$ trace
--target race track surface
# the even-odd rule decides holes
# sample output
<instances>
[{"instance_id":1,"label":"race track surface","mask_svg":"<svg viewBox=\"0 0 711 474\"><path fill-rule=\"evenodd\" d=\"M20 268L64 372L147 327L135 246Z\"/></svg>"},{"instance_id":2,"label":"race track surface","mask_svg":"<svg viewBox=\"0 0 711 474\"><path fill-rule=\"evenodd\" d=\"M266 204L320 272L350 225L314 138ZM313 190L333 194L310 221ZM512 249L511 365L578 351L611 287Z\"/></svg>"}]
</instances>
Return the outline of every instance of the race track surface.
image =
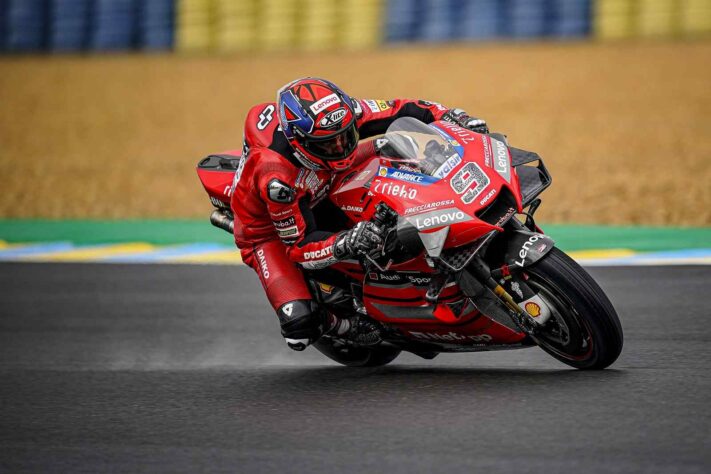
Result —
<instances>
[{"instance_id":1,"label":"race track surface","mask_svg":"<svg viewBox=\"0 0 711 474\"><path fill-rule=\"evenodd\" d=\"M239 266L55 264L0 264L0 472L385 472L485 472L708 472L711 468L711 333L708 302L711 267L590 268L620 313L626 337L623 353L613 368L596 373L571 370L536 348L508 352L443 355L430 362L405 354L389 367L374 369L342 369L313 350L297 355L284 347L277 325L251 269Z\"/></svg>"}]
</instances>

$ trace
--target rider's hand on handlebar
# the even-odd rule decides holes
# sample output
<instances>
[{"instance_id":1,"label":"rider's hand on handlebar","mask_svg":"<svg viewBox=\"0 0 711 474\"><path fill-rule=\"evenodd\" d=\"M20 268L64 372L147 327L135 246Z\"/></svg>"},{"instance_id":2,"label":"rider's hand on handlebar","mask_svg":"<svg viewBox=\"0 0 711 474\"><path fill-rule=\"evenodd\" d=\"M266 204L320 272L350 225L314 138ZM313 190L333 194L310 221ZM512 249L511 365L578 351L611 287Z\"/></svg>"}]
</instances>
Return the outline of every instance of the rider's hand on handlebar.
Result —
<instances>
[{"instance_id":1,"label":"rider's hand on handlebar","mask_svg":"<svg viewBox=\"0 0 711 474\"><path fill-rule=\"evenodd\" d=\"M489 132L488 126L484 120L479 118L469 116L463 109L455 108L446 113L443 117L443 120L451 122L478 133L488 134Z\"/></svg>"},{"instance_id":2,"label":"rider's hand on handlebar","mask_svg":"<svg viewBox=\"0 0 711 474\"><path fill-rule=\"evenodd\" d=\"M338 237L334 245L333 253L336 258L341 259L369 253L369 252L382 246L384 239L383 229L379 227L374 223L369 221L363 221L356 224L352 229L342 232Z\"/></svg>"}]
</instances>

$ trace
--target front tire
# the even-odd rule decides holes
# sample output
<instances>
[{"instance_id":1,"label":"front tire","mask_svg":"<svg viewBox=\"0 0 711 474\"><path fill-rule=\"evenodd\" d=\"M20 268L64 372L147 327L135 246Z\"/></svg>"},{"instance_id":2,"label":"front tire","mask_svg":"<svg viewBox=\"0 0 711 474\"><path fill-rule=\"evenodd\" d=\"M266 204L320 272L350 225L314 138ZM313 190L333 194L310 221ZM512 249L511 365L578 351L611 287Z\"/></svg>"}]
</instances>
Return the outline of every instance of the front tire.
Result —
<instances>
[{"instance_id":1,"label":"front tire","mask_svg":"<svg viewBox=\"0 0 711 474\"><path fill-rule=\"evenodd\" d=\"M379 346L371 347L340 346L335 345L333 340L329 338L323 337L313 344L316 349L329 358L343 365L351 367L373 367L382 366L390 363L399 355L401 351L395 348Z\"/></svg>"},{"instance_id":2,"label":"front tire","mask_svg":"<svg viewBox=\"0 0 711 474\"><path fill-rule=\"evenodd\" d=\"M536 335L536 341L542 349L563 363L579 369L604 369L613 363L621 352L623 344L623 334L619 319L613 306L603 291L588 273L572 259L557 248L553 248L544 258L525 270L529 278L527 282L551 308L553 314Z\"/></svg>"}]
</instances>

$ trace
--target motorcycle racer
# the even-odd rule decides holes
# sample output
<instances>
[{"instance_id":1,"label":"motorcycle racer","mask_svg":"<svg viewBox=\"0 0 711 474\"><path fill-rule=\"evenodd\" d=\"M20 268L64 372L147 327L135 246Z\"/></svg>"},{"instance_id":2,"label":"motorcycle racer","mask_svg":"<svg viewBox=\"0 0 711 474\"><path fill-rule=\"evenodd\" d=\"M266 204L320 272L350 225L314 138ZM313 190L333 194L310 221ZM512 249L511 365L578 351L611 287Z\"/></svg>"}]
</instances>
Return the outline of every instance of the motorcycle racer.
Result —
<instances>
[{"instance_id":1,"label":"motorcycle racer","mask_svg":"<svg viewBox=\"0 0 711 474\"><path fill-rule=\"evenodd\" d=\"M320 314L301 270L322 269L341 260L355 257L379 246L383 238L381 229L369 221L358 222L353 228L335 233L324 231L315 217L314 207L325 198L336 174L346 172L358 158L372 156L376 151L372 141L359 146L359 140L384 133L390 124L400 117L413 117L427 123L443 119L481 133L489 133L484 120L471 117L460 109L449 109L437 103L420 100L363 100L352 98L328 80L308 77L290 82L278 91L276 101L256 105L249 111L245 123L242 153L231 191L231 207L235 217L234 236L244 262L257 272L270 303L277 313L287 346L295 350L302 350L328 331L365 343L378 341L377 328L366 320L336 321L332 316L327 320Z\"/></svg>"}]
</instances>

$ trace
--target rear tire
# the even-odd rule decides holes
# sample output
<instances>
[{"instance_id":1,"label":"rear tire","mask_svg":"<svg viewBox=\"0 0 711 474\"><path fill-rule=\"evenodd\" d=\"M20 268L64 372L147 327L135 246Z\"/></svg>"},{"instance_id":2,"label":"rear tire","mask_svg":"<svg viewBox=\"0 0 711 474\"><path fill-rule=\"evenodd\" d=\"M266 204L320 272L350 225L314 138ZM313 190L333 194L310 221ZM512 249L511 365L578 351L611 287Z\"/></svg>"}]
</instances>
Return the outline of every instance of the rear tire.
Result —
<instances>
[{"instance_id":1,"label":"rear tire","mask_svg":"<svg viewBox=\"0 0 711 474\"><path fill-rule=\"evenodd\" d=\"M386 365L391 362L400 354L401 350L389 347L383 347L379 346L373 347L355 347L351 346L339 347L335 347L332 339L323 337L313 344L316 349L329 358L343 365L351 367L374 367Z\"/></svg>"},{"instance_id":2,"label":"rear tire","mask_svg":"<svg viewBox=\"0 0 711 474\"><path fill-rule=\"evenodd\" d=\"M553 248L544 258L524 270L529 276L528 284L551 306L553 314L536 337L536 341L542 349L563 363L579 369L604 369L613 363L621 352L623 344L623 334L619 319L613 306L603 291L588 273L572 259L557 248Z\"/></svg>"}]
</instances>

